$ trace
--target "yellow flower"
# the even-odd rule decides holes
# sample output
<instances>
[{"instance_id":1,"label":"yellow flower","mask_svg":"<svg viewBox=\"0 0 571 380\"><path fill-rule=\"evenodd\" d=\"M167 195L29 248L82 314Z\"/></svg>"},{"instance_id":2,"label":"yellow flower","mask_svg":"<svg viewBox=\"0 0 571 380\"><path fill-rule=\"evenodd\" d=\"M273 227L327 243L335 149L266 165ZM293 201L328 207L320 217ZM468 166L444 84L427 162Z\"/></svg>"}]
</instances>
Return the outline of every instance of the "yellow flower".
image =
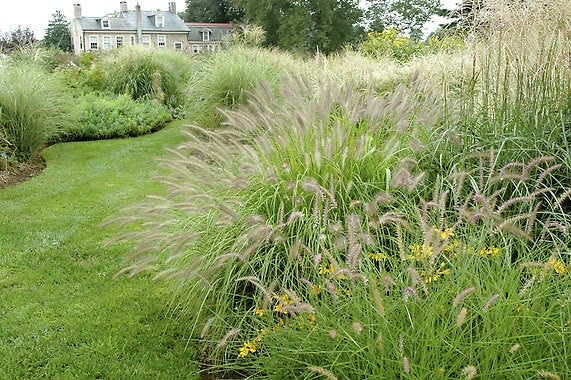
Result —
<instances>
[{"instance_id":1,"label":"yellow flower","mask_svg":"<svg viewBox=\"0 0 571 380\"><path fill-rule=\"evenodd\" d=\"M255 353L257 349L255 343L251 341L247 341L240 347L238 356L242 358L246 357L247 355L251 353Z\"/></svg>"},{"instance_id":2,"label":"yellow flower","mask_svg":"<svg viewBox=\"0 0 571 380\"><path fill-rule=\"evenodd\" d=\"M255 315L262 317L266 314L267 310L268 309L256 307L254 311Z\"/></svg>"},{"instance_id":3,"label":"yellow flower","mask_svg":"<svg viewBox=\"0 0 571 380\"><path fill-rule=\"evenodd\" d=\"M375 261L380 261L384 259L387 259L388 257L386 254L382 253L370 253L369 252L368 257Z\"/></svg>"},{"instance_id":4,"label":"yellow flower","mask_svg":"<svg viewBox=\"0 0 571 380\"><path fill-rule=\"evenodd\" d=\"M439 234L441 240L445 240L450 237L454 237L454 233L452 229L450 228L444 228L446 229L438 230Z\"/></svg>"},{"instance_id":5,"label":"yellow flower","mask_svg":"<svg viewBox=\"0 0 571 380\"><path fill-rule=\"evenodd\" d=\"M328 266L320 266L319 273L321 275L326 276L331 274L335 272L336 271L336 267L335 266L331 264L328 268Z\"/></svg>"},{"instance_id":6,"label":"yellow flower","mask_svg":"<svg viewBox=\"0 0 571 380\"><path fill-rule=\"evenodd\" d=\"M450 253L453 254L459 254L458 250L461 250L465 248L463 244L460 240L456 239L452 240L452 241L445 245L444 249L443 247L444 252Z\"/></svg>"},{"instance_id":7,"label":"yellow flower","mask_svg":"<svg viewBox=\"0 0 571 380\"><path fill-rule=\"evenodd\" d=\"M500 248L496 247L488 247L486 248L482 248L479 252L478 254L483 257L488 257L495 258L499 256L500 252Z\"/></svg>"},{"instance_id":8,"label":"yellow flower","mask_svg":"<svg viewBox=\"0 0 571 380\"><path fill-rule=\"evenodd\" d=\"M311 286L309 290L310 295L314 296L320 294L321 290L321 287L318 285L311 285Z\"/></svg>"},{"instance_id":9,"label":"yellow flower","mask_svg":"<svg viewBox=\"0 0 571 380\"><path fill-rule=\"evenodd\" d=\"M569 272L568 268L565 267L565 265L562 261L557 259L552 258L550 259L549 259L547 263L550 268L554 269L555 272L560 275L564 275L568 273Z\"/></svg>"},{"instance_id":10,"label":"yellow flower","mask_svg":"<svg viewBox=\"0 0 571 380\"><path fill-rule=\"evenodd\" d=\"M415 260L423 260L429 258L433 255L433 247L427 244L419 245L421 244L413 244L409 247L412 253L412 257L407 255L407 259L413 258L411 259Z\"/></svg>"},{"instance_id":11,"label":"yellow flower","mask_svg":"<svg viewBox=\"0 0 571 380\"><path fill-rule=\"evenodd\" d=\"M315 314L311 314L309 315L307 320L308 324L312 325L316 320L316 316Z\"/></svg>"},{"instance_id":12,"label":"yellow flower","mask_svg":"<svg viewBox=\"0 0 571 380\"><path fill-rule=\"evenodd\" d=\"M433 268L429 270L423 274L423 279L426 284L429 284L438 280L443 276L447 276L451 273L451 269L444 267L446 266L442 266L438 269Z\"/></svg>"},{"instance_id":13,"label":"yellow flower","mask_svg":"<svg viewBox=\"0 0 571 380\"><path fill-rule=\"evenodd\" d=\"M291 300L287 294L285 294L278 297L278 303L274 306L273 311L284 314L288 314L288 311L286 307L288 305L292 305L293 301Z\"/></svg>"}]
</instances>

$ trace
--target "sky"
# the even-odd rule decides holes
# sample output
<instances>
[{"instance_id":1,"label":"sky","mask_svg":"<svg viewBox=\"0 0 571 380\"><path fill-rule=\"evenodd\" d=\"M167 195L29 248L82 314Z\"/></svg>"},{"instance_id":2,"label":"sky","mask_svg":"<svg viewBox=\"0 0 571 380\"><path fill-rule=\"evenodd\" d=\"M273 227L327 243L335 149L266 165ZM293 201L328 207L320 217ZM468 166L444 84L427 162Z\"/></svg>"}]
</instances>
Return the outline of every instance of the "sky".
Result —
<instances>
[{"instance_id":1,"label":"sky","mask_svg":"<svg viewBox=\"0 0 571 380\"><path fill-rule=\"evenodd\" d=\"M42 38L51 15L57 10L61 10L70 20L73 16L73 4L77 2L81 3L82 7L82 14L85 16L100 16L114 11L119 9L119 0L0 0L0 33L7 32L16 28L20 25L24 26L28 26L35 32L36 38ZM169 0L139 0L143 10L151 10L158 9L167 10ZM177 0L177 11L183 11L185 4L184 0ZM458 0L442 0L443 4L448 7L452 6ZM133 9L137 0L127 0L129 9Z\"/></svg>"}]
</instances>

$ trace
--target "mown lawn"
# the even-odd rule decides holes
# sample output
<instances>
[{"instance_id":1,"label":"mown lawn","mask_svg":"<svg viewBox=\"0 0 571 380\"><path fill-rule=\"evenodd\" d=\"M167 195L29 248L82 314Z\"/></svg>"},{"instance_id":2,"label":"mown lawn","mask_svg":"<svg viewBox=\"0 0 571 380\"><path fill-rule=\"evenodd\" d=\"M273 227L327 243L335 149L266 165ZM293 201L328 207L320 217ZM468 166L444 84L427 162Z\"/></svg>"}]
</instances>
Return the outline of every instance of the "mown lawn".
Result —
<instances>
[{"instance_id":1,"label":"mown lawn","mask_svg":"<svg viewBox=\"0 0 571 380\"><path fill-rule=\"evenodd\" d=\"M116 379L195 378L197 373L192 350L187 347L185 331L169 318L164 307L169 290L145 276L113 279L129 249L126 245L106 246L105 242L117 233L111 228L101 228L102 221L116 214L121 208L143 199L146 194L161 193L160 185L152 179L162 170L155 159L162 155L165 147L175 147L183 138L180 132L182 122L175 122L160 132L140 138L53 145L43 152L48 168L33 180L0 191L0 378L95 378Z\"/></svg>"}]
</instances>

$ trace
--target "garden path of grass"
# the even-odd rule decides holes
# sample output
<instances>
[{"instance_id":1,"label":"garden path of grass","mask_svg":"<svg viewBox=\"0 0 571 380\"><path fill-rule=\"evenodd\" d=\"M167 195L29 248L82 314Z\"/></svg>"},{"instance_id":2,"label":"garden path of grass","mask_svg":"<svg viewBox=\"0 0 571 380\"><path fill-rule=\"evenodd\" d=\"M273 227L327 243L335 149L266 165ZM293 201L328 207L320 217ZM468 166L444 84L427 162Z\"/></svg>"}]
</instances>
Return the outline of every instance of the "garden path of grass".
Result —
<instances>
[{"instance_id":1,"label":"garden path of grass","mask_svg":"<svg viewBox=\"0 0 571 380\"><path fill-rule=\"evenodd\" d=\"M113 279L129 249L126 245L105 246L105 242L117 232L110 228L100 228L103 219L117 214L119 209L143 199L146 194L161 192L161 185L152 180L161 170L155 159L164 154L164 147L173 147L183 140L179 121L159 132L144 137L116 140L60 144L44 150L47 167L39 176L27 182L0 191L0 379L23 378L55 378L156 379L195 378L197 373L192 351L186 348L185 330L167 317L164 305L169 293L165 287L145 276Z\"/></svg>"}]
</instances>

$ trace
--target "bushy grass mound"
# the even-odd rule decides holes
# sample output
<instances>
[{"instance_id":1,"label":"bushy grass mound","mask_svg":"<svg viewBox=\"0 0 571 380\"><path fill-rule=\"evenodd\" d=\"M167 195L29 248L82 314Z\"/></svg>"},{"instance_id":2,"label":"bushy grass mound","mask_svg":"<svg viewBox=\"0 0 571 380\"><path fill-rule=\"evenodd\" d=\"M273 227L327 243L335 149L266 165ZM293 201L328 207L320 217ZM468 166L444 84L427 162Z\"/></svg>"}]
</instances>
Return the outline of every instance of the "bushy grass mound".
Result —
<instances>
[{"instance_id":1,"label":"bushy grass mound","mask_svg":"<svg viewBox=\"0 0 571 380\"><path fill-rule=\"evenodd\" d=\"M53 141L72 141L106 139L118 137L137 136L152 132L161 128L172 119L171 113L168 108L152 100L140 101L135 101L126 95L87 94L78 98L73 111L73 123L54 136Z\"/></svg>"},{"instance_id":2,"label":"bushy grass mound","mask_svg":"<svg viewBox=\"0 0 571 380\"><path fill-rule=\"evenodd\" d=\"M0 135L2 139L3 153L19 160L29 160L35 157L44 146L50 137L59 129L67 125L68 120L65 108L65 88L57 78L49 75L36 65L28 64L22 64L18 65L7 63L0 67Z\"/></svg>"},{"instance_id":3,"label":"bushy grass mound","mask_svg":"<svg viewBox=\"0 0 571 380\"><path fill-rule=\"evenodd\" d=\"M192 61L188 56L175 52L163 50L136 48L116 49L89 62L91 66L86 73L87 77L85 83L96 90L108 91L118 95L125 94L136 100L156 100L172 108L179 107L183 102L182 95L183 89L190 75L192 67Z\"/></svg>"},{"instance_id":4,"label":"bushy grass mound","mask_svg":"<svg viewBox=\"0 0 571 380\"><path fill-rule=\"evenodd\" d=\"M246 103L249 93L261 82L266 82L275 90L283 75L287 74L287 69L291 59L287 54L252 48L238 46L221 52L217 54L203 56L198 65L200 69L195 71L190 81L186 95L187 99L186 116L194 121L198 125L209 128L218 127L222 121L220 108L232 108L237 105Z\"/></svg>"}]
</instances>

